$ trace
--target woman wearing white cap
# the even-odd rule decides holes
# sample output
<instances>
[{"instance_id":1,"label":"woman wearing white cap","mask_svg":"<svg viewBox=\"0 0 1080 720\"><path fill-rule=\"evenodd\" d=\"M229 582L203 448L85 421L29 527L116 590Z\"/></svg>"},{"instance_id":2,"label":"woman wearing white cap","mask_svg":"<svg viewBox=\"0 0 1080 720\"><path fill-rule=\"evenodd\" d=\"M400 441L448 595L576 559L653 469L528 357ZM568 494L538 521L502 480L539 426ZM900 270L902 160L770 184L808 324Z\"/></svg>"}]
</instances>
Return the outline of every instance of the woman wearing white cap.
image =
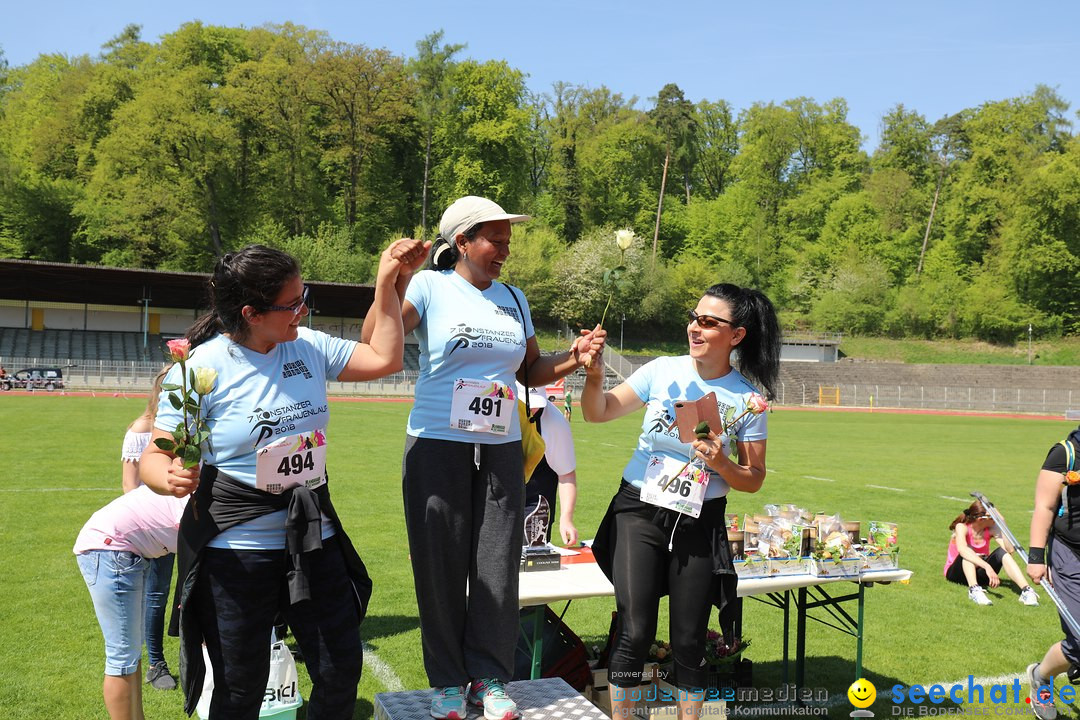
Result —
<instances>
[{"instance_id":1,"label":"woman wearing white cap","mask_svg":"<svg viewBox=\"0 0 1080 720\"><path fill-rule=\"evenodd\" d=\"M469 195L452 203L441 218L439 235L431 251L431 269L398 280L405 332L415 331L421 349L415 404L409 418L403 466L405 512L421 625L424 662L430 684L436 689L431 704L432 717L459 720L466 718L466 700L483 707L486 720L510 720L519 716L515 703L507 696L503 685L511 679L518 626L518 570L523 532L523 464L515 396L515 377L530 386L544 385L573 371L602 351L606 333L598 328L579 337L567 353L541 357L535 338L528 304L522 292L497 280L510 253L511 224L528 220L529 216L506 213L496 202Z\"/></svg>"}]
</instances>

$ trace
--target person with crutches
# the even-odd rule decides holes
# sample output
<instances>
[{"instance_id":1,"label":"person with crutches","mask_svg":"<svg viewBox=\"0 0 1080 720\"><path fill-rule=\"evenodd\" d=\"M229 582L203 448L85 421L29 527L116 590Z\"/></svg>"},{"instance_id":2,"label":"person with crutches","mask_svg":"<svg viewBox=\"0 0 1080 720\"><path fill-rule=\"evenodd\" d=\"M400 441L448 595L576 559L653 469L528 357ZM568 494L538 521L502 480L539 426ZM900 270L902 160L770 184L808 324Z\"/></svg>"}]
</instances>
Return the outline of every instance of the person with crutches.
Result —
<instances>
[{"instance_id":1,"label":"person with crutches","mask_svg":"<svg viewBox=\"0 0 1080 720\"><path fill-rule=\"evenodd\" d=\"M1053 684L1055 676L1068 670L1071 664L1080 663L1080 633L1076 632L1075 618L1080 616L1080 475L1077 471L1076 456L1080 446L1080 427L1065 440L1054 445L1050 450L1037 478L1034 512L1031 525L1027 572L1034 584L1050 583L1057 596L1065 638L1049 647L1041 661L1027 666L1026 676L1031 686L1030 694L1031 706L1039 720L1053 720L1057 715L1053 702L1054 697Z\"/></svg>"}]
</instances>

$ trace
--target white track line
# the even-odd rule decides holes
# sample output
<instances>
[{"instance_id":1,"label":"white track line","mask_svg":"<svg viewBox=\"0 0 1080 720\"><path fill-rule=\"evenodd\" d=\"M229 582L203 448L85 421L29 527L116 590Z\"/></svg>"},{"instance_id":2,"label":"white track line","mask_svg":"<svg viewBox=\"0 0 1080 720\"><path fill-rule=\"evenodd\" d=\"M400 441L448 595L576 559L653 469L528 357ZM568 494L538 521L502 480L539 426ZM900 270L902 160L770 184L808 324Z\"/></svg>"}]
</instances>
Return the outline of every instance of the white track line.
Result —
<instances>
[{"instance_id":1,"label":"white track line","mask_svg":"<svg viewBox=\"0 0 1080 720\"><path fill-rule=\"evenodd\" d=\"M836 481L833 479L815 476L809 475L803 475L804 478L832 483Z\"/></svg>"},{"instance_id":2,"label":"white track line","mask_svg":"<svg viewBox=\"0 0 1080 720\"><path fill-rule=\"evenodd\" d=\"M364 657L364 663L365 669L370 669L388 692L399 692L405 689L403 682L396 674L390 666L377 655L368 643L363 643Z\"/></svg>"},{"instance_id":3,"label":"white track line","mask_svg":"<svg viewBox=\"0 0 1080 720\"><path fill-rule=\"evenodd\" d=\"M891 491L898 492L906 492L906 489L895 488L893 487L883 486L871 484L867 484L866 487Z\"/></svg>"}]
</instances>

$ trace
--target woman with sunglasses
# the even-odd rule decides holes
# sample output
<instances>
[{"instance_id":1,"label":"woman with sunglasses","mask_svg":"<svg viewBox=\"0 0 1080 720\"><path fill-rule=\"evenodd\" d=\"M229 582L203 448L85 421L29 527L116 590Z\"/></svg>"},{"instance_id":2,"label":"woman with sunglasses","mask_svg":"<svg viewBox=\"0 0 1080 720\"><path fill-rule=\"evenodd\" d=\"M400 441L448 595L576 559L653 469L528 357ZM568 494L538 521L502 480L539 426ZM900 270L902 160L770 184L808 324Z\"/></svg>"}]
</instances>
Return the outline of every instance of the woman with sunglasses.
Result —
<instances>
[{"instance_id":1,"label":"woman with sunglasses","mask_svg":"<svg viewBox=\"0 0 1080 720\"><path fill-rule=\"evenodd\" d=\"M967 586L969 599L981 606L993 605L992 600L987 596L984 585L996 589L1000 584L999 573L1004 569L1009 578L1021 589L1019 601L1025 605L1035 606L1039 605L1037 595L1028 583L1012 555L1013 549L1009 541L997 532L994 521L980 501L976 500L950 523L949 528L952 532L943 571L946 580ZM993 537L999 546L991 553L990 542Z\"/></svg>"},{"instance_id":2,"label":"woman with sunglasses","mask_svg":"<svg viewBox=\"0 0 1080 720\"><path fill-rule=\"evenodd\" d=\"M730 491L757 492L766 476L766 415L747 414L726 434L711 433L688 444L680 441L674 404L715 393L720 417L727 421L742 414L757 384L772 397L779 369L780 330L773 304L760 291L719 283L709 288L687 317L688 355L654 359L612 390L604 392L602 362L589 367L580 407L587 422L608 422L645 407L642 429L632 456L622 472L622 482L597 533L594 549L598 563L614 584L618 614L609 662L613 717L627 716L636 709L626 690L641 685L644 660L656 636L659 600L670 594L670 633L674 659L674 683L680 690L680 714L699 713L702 695L693 693L708 685L703 657L710 606L720 607L720 622L728 640L732 640L737 583L725 527L726 494ZM672 487L698 494L702 501L697 518L661 500ZM699 467L690 481L680 471L690 459ZM732 351L738 351L738 371L731 364Z\"/></svg>"},{"instance_id":3,"label":"woman with sunglasses","mask_svg":"<svg viewBox=\"0 0 1080 720\"><path fill-rule=\"evenodd\" d=\"M401 240L390 245L381 255L370 314L373 331L367 344L341 339L303 327L308 296L296 259L278 250L254 245L219 259L209 283L210 310L186 334L192 348L187 367L216 369L216 384L201 400L211 437L201 445L202 469L186 470L175 455L151 444L140 461L140 478L157 492L182 497L194 493L179 524L177 598L171 631L181 636L180 672L187 714L194 710L204 684L203 643L212 664L214 685L210 717L254 720L259 714L269 673L271 632L277 613L282 612L303 653L313 684L306 717L316 720L352 718L362 663L359 628L372 589L365 568L343 529L330 498L325 467L329 435L326 380L365 381L396 372L402 367L403 339L400 302L393 286L423 263L428 247L417 240ZM183 418L163 392L152 437L168 440ZM179 384L177 364L165 382Z\"/></svg>"}]
</instances>

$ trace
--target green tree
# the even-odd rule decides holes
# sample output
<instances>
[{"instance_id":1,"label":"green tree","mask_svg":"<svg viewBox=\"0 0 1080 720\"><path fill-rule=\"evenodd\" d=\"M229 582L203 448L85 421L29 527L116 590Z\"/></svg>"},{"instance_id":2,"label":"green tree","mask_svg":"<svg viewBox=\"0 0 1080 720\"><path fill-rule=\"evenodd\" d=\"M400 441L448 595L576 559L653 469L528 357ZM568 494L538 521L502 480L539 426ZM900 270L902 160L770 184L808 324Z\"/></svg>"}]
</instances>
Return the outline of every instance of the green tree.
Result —
<instances>
[{"instance_id":1,"label":"green tree","mask_svg":"<svg viewBox=\"0 0 1080 720\"><path fill-rule=\"evenodd\" d=\"M666 183L669 166L674 158L676 169L682 176L687 202L690 200L691 180L696 153L696 125L693 109L693 104L686 100L682 91L676 84L669 83L660 90L655 107L648 113L664 141L664 155L652 250L652 262L655 264Z\"/></svg>"},{"instance_id":2,"label":"green tree","mask_svg":"<svg viewBox=\"0 0 1080 720\"><path fill-rule=\"evenodd\" d=\"M730 167L738 152L738 123L729 103L724 100L713 102L702 99L695 108L695 125L700 136L696 145L698 151L697 166L699 175L702 179L702 184L712 198L721 195L731 181Z\"/></svg>"},{"instance_id":3,"label":"green tree","mask_svg":"<svg viewBox=\"0 0 1080 720\"><path fill-rule=\"evenodd\" d=\"M409 61L408 69L416 79L418 117L424 137L424 160L420 225L423 229L422 237L426 237L429 181L432 155L432 144L439 116L447 110L448 87L446 77L453 64L453 56L467 46L463 44L442 45L444 33L441 29L426 36L416 43L417 56Z\"/></svg>"},{"instance_id":4,"label":"green tree","mask_svg":"<svg viewBox=\"0 0 1080 720\"><path fill-rule=\"evenodd\" d=\"M433 173L436 196L444 206L463 195L478 195L488 197L508 209L522 207L528 194L528 138L531 113L525 105L524 75L503 62L490 61L482 63L470 60L455 64L448 72L447 110L440 115L434 138L438 160Z\"/></svg>"}]
</instances>

